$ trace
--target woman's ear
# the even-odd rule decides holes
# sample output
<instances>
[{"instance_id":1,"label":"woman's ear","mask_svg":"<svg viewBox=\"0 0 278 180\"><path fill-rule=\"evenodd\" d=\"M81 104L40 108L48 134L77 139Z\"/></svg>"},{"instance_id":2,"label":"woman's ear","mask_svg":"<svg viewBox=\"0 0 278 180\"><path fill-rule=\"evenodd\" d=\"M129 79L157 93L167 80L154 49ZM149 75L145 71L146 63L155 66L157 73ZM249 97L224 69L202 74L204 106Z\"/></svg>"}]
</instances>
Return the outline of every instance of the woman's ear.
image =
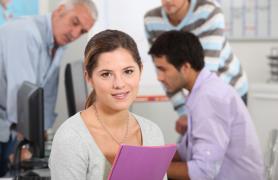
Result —
<instances>
[{"instance_id":1,"label":"woman's ear","mask_svg":"<svg viewBox=\"0 0 278 180\"><path fill-rule=\"evenodd\" d=\"M84 72L84 77L88 85L89 83L90 85L90 79L89 75L87 71Z\"/></svg>"},{"instance_id":2,"label":"woman's ear","mask_svg":"<svg viewBox=\"0 0 278 180\"><path fill-rule=\"evenodd\" d=\"M140 66L140 73L142 74L144 67L142 63Z\"/></svg>"}]
</instances>

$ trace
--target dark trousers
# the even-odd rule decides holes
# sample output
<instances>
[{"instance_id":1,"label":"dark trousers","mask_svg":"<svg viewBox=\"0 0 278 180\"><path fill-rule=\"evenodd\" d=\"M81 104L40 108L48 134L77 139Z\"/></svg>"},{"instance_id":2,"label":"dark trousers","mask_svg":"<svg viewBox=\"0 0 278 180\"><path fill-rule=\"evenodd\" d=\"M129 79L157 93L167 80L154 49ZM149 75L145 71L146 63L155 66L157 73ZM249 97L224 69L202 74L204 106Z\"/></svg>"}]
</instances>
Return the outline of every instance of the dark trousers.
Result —
<instances>
[{"instance_id":1,"label":"dark trousers","mask_svg":"<svg viewBox=\"0 0 278 180\"><path fill-rule=\"evenodd\" d=\"M0 177L6 176L5 175L9 169L9 157L13 152L15 148L14 148L16 144L16 137L12 137L12 135L10 135L9 141L5 143L1 142L0 143Z\"/></svg>"}]
</instances>

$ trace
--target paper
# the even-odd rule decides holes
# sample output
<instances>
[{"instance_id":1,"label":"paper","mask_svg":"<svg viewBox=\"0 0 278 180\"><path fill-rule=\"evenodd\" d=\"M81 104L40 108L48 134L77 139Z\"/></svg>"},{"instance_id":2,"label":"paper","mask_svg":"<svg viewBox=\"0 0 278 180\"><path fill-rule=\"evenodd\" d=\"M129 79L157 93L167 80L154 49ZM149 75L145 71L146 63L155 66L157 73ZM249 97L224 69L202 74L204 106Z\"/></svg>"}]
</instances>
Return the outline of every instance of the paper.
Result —
<instances>
[{"instance_id":1,"label":"paper","mask_svg":"<svg viewBox=\"0 0 278 180\"><path fill-rule=\"evenodd\" d=\"M160 146L139 146L121 145L120 149L114 161L112 169L108 178L108 180L162 180L166 173L170 163L176 151L176 147L175 143L170 145Z\"/></svg>"}]
</instances>

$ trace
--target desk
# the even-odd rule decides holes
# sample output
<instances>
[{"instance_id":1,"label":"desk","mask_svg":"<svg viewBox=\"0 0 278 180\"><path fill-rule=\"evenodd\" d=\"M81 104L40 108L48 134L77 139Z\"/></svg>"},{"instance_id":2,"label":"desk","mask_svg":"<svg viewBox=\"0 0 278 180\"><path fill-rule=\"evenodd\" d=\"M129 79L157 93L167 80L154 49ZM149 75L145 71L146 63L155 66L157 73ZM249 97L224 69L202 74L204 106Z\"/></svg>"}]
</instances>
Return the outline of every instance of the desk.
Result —
<instances>
[{"instance_id":1,"label":"desk","mask_svg":"<svg viewBox=\"0 0 278 180\"><path fill-rule=\"evenodd\" d=\"M41 176L42 177L50 177L50 169L46 168L44 169L34 169L31 171Z\"/></svg>"}]
</instances>

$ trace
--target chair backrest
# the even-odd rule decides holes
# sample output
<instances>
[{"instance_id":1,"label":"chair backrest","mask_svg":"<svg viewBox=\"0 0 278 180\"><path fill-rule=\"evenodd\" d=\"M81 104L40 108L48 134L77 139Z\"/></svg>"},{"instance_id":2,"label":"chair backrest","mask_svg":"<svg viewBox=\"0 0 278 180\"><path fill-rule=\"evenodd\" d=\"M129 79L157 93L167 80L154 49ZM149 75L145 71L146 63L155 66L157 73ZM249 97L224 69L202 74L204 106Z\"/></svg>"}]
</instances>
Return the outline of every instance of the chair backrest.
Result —
<instances>
[{"instance_id":1,"label":"chair backrest","mask_svg":"<svg viewBox=\"0 0 278 180\"><path fill-rule=\"evenodd\" d=\"M267 146L265 154L265 179L268 180L278 180L278 129L272 129L269 135Z\"/></svg>"},{"instance_id":2,"label":"chair backrest","mask_svg":"<svg viewBox=\"0 0 278 180\"><path fill-rule=\"evenodd\" d=\"M86 100L88 96L88 91L86 82L84 78L83 62L81 60L79 61L71 62L66 65L65 74L65 87L67 103L69 117L80 111L84 109Z\"/></svg>"}]
</instances>

